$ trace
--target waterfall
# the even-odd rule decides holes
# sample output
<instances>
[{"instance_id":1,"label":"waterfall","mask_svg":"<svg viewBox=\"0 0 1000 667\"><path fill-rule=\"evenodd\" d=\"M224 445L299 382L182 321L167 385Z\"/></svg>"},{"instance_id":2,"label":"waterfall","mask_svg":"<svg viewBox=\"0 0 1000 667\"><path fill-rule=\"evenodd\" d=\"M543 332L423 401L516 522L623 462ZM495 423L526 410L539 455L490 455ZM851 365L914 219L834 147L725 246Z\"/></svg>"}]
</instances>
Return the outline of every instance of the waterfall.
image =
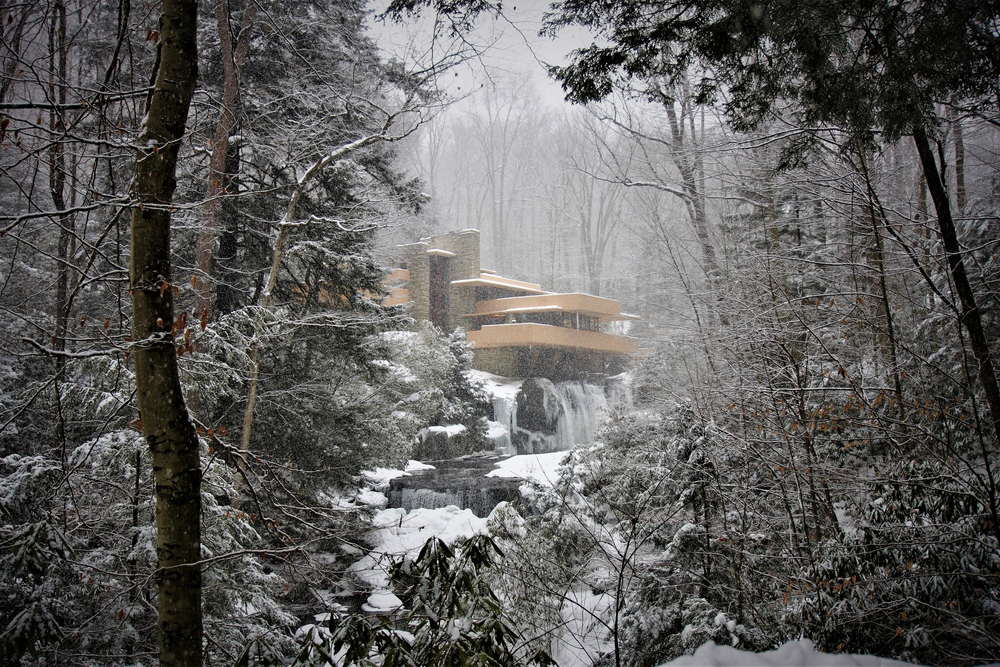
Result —
<instances>
[{"instance_id":1,"label":"waterfall","mask_svg":"<svg viewBox=\"0 0 1000 667\"><path fill-rule=\"evenodd\" d=\"M568 450L580 444L592 442L601 425L611 410L617 407L631 408L631 395L629 377L625 374L604 379L602 384L573 381L552 382L545 378L532 378L522 381L510 380L482 373L477 376L484 382L493 406L493 420L489 422L487 438L494 451L505 456L517 454L542 453Z\"/></svg>"},{"instance_id":2,"label":"waterfall","mask_svg":"<svg viewBox=\"0 0 1000 667\"><path fill-rule=\"evenodd\" d=\"M597 432L609 413L611 407L617 404L631 402L625 381L613 383L614 391L607 391L610 387L576 381L566 381L554 383L544 378L532 378L524 382L517 398L515 419L512 440L518 454L534 454L569 450L578 445L593 442Z\"/></svg>"},{"instance_id":3,"label":"waterfall","mask_svg":"<svg viewBox=\"0 0 1000 667\"><path fill-rule=\"evenodd\" d=\"M410 476L393 479L388 493L390 506L408 509L441 507L453 504L470 510L484 518L499 501L519 503L521 479L486 476L502 458L520 454L540 454L569 450L579 445L592 442L610 411L619 406L630 409L631 395L627 374L605 379L603 384L569 381L554 383L544 378L532 378L522 381L471 371L490 397L493 405L494 419L488 422L487 439L495 452L434 461L435 469L415 472Z\"/></svg>"},{"instance_id":4,"label":"waterfall","mask_svg":"<svg viewBox=\"0 0 1000 667\"><path fill-rule=\"evenodd\" d=\"M584 384L577 382L560 382L553 387L554 391L551 397L546 394L546 403L558 403L554 448L549 451L559 451L568 450L579 444L592 442L603 418L608 412L607 399L603 387L590 384ZM546 405L547 414L550 408Z\"/></svg>"},{"instance_id":5,"label":"waterfall","mask_svg":"<svg viewBox=\"0 0 1000 667\"><path fill-rule=\"evenodd\" d=\"M493 443L494 450L503 455L513 455L517 453L512 441L512 435L517 429L517 405L516 396L508 393L499 393L492 396L492 400L494 416L494 421L490 423L490 428L487 435L487 440Z\"/></svg>"}]
</instances>

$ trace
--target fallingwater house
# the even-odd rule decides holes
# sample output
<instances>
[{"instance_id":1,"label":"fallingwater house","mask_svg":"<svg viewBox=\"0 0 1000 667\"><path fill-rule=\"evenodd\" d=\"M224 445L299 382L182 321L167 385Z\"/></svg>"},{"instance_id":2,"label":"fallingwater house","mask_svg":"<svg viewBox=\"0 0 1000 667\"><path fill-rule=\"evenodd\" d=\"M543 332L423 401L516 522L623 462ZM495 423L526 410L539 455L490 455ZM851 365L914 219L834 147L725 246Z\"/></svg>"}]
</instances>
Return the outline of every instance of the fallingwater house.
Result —
<instances>
[{"instance_id":1,"label":"fallingwater house","mask_svg":"<svg viewBox=\"0 0 1000 667\"><path fill-rule=\"evenodd\" d=\"M550 293L536 284L505 278L480 267L480 235L478 230L466 230L429 237L402 247L403 267L394 271L387 281L393 292L386 300L387 304L413 303L412 316L419 321L430 321L446 333L462 326L475 350L474 368L507 377L545 377L553 380L576 379L592 374L612 374L618 372L627 358L637 350L637 339L600 331L602 323L638 318L621 312L621 302L582 293Z\"/></svg>"}]
</instances>

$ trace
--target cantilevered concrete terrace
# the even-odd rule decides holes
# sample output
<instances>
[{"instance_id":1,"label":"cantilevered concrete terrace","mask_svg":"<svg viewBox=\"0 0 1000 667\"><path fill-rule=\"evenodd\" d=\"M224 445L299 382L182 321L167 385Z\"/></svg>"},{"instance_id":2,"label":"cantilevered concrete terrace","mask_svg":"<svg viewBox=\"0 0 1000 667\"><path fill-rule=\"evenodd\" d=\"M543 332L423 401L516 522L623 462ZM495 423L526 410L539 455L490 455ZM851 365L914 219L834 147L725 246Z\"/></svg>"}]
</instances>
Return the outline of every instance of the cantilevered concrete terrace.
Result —
<instances>
[{"instance_id":1,"label":"cantilevered concrete terrace","mask_svg":"<svg viewBox=\"0 0 1000 667\"><path fill-rule=\"evenodd\" d=\"M601 323L638 318L622 313L619 301L582 293L549 293L536 284L503 277L479 267L479 233L475 229L429 237L403 247L406 268L394 271L387 283L394 291L385 303L413 302L413 316L419 320L429 320L446 331L462 326L475 350L475 366L479 369L510 376L541 375L552 378L604 372L617 365L637 350L637 341L632 338L601 331Z\"/></svg>"},{"instance_id":2,"label":"cantilevered concrete terrace","mask_svg":"<svg viewBox=\"0 0 1000 667\"><path fill-rule=\"evenodd\" d=\"M599 332L572 329L550 325L534 323L510 323L512 324L487 325L478 330L467 332L467 340L474 345L476 350L492 348L523 347L546 347L575 349L608 354L627 355L637 351L637 341L633 338Z\"/></svg>"}]
</instances>

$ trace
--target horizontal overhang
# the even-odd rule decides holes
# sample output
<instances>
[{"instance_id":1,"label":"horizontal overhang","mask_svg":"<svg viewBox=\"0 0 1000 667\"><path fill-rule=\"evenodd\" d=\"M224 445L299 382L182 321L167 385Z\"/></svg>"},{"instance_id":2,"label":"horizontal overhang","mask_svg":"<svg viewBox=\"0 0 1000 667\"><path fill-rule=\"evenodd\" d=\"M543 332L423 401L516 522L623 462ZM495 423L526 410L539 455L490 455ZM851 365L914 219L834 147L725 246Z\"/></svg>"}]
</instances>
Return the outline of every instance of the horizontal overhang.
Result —
<instances>
[{"instance_id":1,"label":"horizontal overhang","mask_svg":"<svg viewBox=\"0 0 1000 667\"><path fill-rule=\"evenodd\" d=\"M631 318L622 316L620 302L614 300L582 293L547 293L538 295L511 297L476 302L474 314L508 313L514 309L531 308L535 309L546 308L556 309L568 313L576 313L593 317L606 321L611 321Z\"/></svg>"},{"instance_id":2,"label":"horizontal overhang","mask_svg":"<svg viewBox=\"0 0 1000 667\"><path fill-rule=\"evenodd\" d=\"M641 316L633 314L625 313L621 313L619 316L613 317L602 318L603 321L637 321L642 319Z\"/></svg>"},{"instance_id":3,"label":"horizontal overhang","mask_svg":"<svg viewBox=\"0 0 1000 667\"><path fill-rule=\"evenodd\" d=\"M493 275L481 275L479 278L456 280L449 283L454 286L485 287L490 287L502 289L522 291L540 295L547 294L547 292L541 289L540 285L515 280Z\"/></svg>"},{"instance_id":4,"label":"horizontal overhang","mask_svg":"<svg viewBox=\"0 0 1000 667\"><path fill-rule=\"evenodd\" d=\"M626 355L634 353L638 348L638 341L634 338L583 330L579 330L534 323L484 325L480 330L467 332L467 340L476 349L534 347L572 349L595 352Z\"/></svg>"},{"instance_id":5,"label":"horizontal overhang","mask_svg":"<svg viewBox=\"0 0 1000 667\"><path fill-rule=\"evenodd\" d=\"M426 254L436 256L447 258L453 258L457 256L456 253L442 249L434 248L426 250Z\"/></svg>"},{"instance_id":6,"label":"horizontal overhang","mask_svg":"<svg viewBox=\"0 0 1000 667\"><path fill-rule=\"evenodd\" d=\"M477 312L466 314L462 316L467 318L493 316L504 316L510 314L537 313L556 312L562 312L563 309L559 306L537 306L531 307L512 308L504 310L485 312Z\"/></svg>"}]
</instances>

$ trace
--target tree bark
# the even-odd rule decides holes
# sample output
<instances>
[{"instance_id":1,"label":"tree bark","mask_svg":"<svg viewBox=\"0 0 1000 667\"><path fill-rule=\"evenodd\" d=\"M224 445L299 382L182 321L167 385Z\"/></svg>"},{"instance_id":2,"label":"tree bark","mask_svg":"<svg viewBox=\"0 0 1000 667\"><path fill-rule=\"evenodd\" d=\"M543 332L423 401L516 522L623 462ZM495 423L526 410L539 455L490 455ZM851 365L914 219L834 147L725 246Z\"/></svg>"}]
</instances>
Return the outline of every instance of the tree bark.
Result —
<instances>
[{"instance_id":1,"label":"tree bark","mask_svg":"<svg viewBox=\"0 0 1000 667\"><path fill-rule=\"evenodd\" d=\"M54 109L50 111L49 123L53 141L50 151L49 174L50 194L54 208L58 211L59 230L56 257L56 294L54 307L55 327L53 338L53 348L61 351L66 349L66 337L70 312L69 287L71 272L71 246L74 233L74 215L68 212L64 194L67 178L65 150L65 121L62 115L66 111ZM49 96L60 105L66 105L68 80L67 61L67 17L65 4L60 0L56 0L52 8L53 13L49 31L50 67ZM66 357L57 356L56 361L55 401L56 405L56 438L61 454L60 458L64 461L67 447L64 416L61 400L61 385L65 378Z\"/></svg>"},{"instance_id":2,"label":"tree bark","mask_svg":"<svg viewBox=\"0 0 1000 667\"><path fill-rule=\"evenodd\" d=\"M913 129L913 138L923 169L928 188L938 217L938 224L950 271L961 306L961 323L968 333L970 345L979 367L979 380L989 406L993 428L994 443L1000 443L1000 390L988 341L983 327L981 314L965 269L948 198L925 129L916 125ZM991 464L991 455L983 444L983 458L994 533L1000 541L1000 512L995 479Z\"/></svg>"},{"instance_id":3,"label":"tree bark","mask_svg":"<svg viewBox=\"0 0 1000 667\"><path fill-rule=\"evenodd\" d=\"M0 29L3 41L6 46L7 54L3 60L3 76L0 82L0 102L5 102L15 79L14 75L21 61L21 45L24 29L33 13L34 7L30 5L20 11L18 19L12 30L8 30L8 26L14 21L14 10L18 5L8 6L5 2L4 10L0 15Z\"/></svg>"},{"instance_id":4,"label":"tree bark","mask_svg":"<svg viewBox=\"0 0 1000 667\"><path fill-rule=\"evenodd\" d=\"M953 108L951 111L951 121L954 134L955 167L956 189L956 204L960 214L964 210L966 203L965 166L965 156L963 131L961 120Z\"/></svg>"},{"instance_id":5,"label":"tree bark","mask_svg":"<svg viewBox=\"0 0 1000 667\"><path fill-rule=\"evenodd\" d=\"M880 227L880 217L876 212L876 195L870 172L868 168L866 152L863 148L859 148L858 155L860 170L865 181L867 202L866 207L872 230L872 241L868 249L868 256L876 271L879 297L877 308L877 317L885 329L875 328L875 334L890 376L893 382L900 415L905 417L905 408L898 359L895 329L887 284L884 243Z\"/></svg>"},{"instance_id":6,"label":"tree bark","mask_svg":"<svg viewBox=\"0 0 1000 667\"><path fill-rule=\"evenodd\" d=\"M214 311L217 316L230 313L242 307L245 301L244 291L239 288L241 268L238 264L240 214L236 197L240 191L240 182L239 175L241 159L239 146L230 143L226 161L224 185L227 189L227 196L222 199L219 214L220 231L218 251L214 258L215 266L214 272L216 289Z\"/></svg>"},{"instance_id":7,"label":"tree bark","mask_svg":"<svg viewBox=\"0 0 1000 667\"><path fill-rule=\"evenodd\" d=\"M249 45L252 25L258 6L252 1L247 3L243 13L235 51L232 42L228 3L219 1L216 6L216 15L221 48L224 77L220 114L213 137L212 152L206 190L202 229L199 235L196 251L195 296L195 314L211 313L211 291L210 282L213 248L218 228L220 205L219 199L226 194L225 181L225 169L229 147L229 136L235 123L235 111L239 90L239 70L246 61Z\"/></svg>"},{"instance_id":8,"label":"tree bark","mask_svg":"<svg viewBox=\"0 0 1000 667\"><path fill-rule=\"evenodd\" d=\"M156 491L159 664L165 667L200 667L202 651L200 544L200 468L198 439L184 403L172 333L174 288L171 283L170 210L174 190L177 157L197 76L197 0L163 0L154 85L147 104L147 119L139 138L132 192L130 282L133 307L133 338L137 397L144 435L151 452Z\"/></svg>"}]
</instances>

